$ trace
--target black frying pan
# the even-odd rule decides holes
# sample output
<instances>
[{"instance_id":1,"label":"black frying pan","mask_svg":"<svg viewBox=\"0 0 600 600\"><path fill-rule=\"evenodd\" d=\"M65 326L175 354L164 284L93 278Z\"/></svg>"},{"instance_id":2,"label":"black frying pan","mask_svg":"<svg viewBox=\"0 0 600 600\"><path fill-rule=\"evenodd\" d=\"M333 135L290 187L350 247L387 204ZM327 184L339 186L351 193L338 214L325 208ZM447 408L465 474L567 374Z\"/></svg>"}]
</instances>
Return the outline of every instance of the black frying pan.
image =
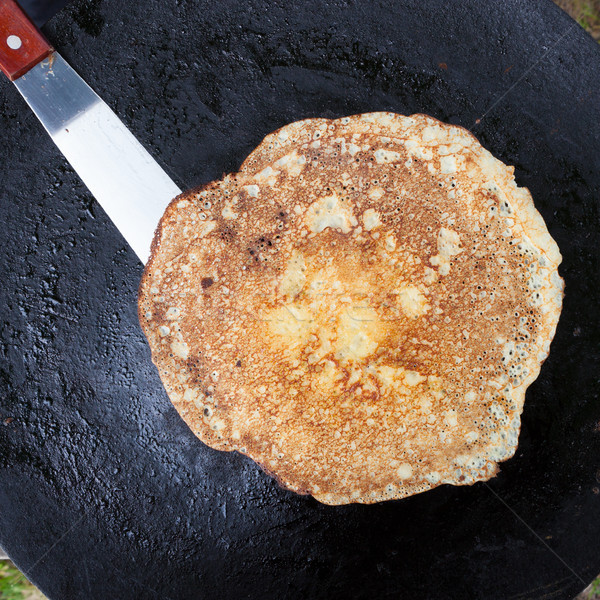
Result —
<instances>
[{"instance_id":1,"label":"black frying pan","mask_svg":"<svg viewBox=\"0 0 600 600\"><path fill-rule=\"evenodd\" d=\"M212 451L196 440L172 407L160 383L136 317L136 293L142 267L9 84L0 80L0 307L0 542L20 568L53 599L92 598L250 599L259 598L483 598L571 598L600 571L600 417L598 372L598 204L600 196L600 47L548 0L371 2L343 0L298 3L278 1L84 0L73 3L44 28L48 38L163 164L181 187L192 187L234 170L264 135L289 122L306 117L332 117L374 110L421 112L467 127L500 159L515 166L517 182L528 187L564 255L565 305L551 354L527 396L518 451L491 483L459 488L446 486L408 499L371 506L328 507L283 490L248 459L237 454Z\"/></svg>"}]
</instances>

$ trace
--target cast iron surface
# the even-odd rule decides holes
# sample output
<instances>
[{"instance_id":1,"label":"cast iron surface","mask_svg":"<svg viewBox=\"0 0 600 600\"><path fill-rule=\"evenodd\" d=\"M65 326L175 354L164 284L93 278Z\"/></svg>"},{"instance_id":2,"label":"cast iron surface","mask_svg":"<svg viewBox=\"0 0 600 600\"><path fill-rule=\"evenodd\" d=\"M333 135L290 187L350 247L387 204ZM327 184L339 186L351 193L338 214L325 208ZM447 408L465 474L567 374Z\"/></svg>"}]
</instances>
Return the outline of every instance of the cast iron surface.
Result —
<instances>
[{"instance_id":1,"label":"cast iron surface","mask_svg":"<svg viewBox=\"0 0 600 600\"><path fill-rule=\"evenodd\" d=\"M19 0L19 4L21 7L35 24L39 27L43 25L53 16L67 4L71 0Z\"/></svg>"},{"instance_id":2,"label":"cast iron surface","mask_svg":"<svg viewBox=\"0 0 600 600\"><path fill-rule=\"evenodd\" d=\"M571 598L600 571L600 408L598 402L598 203L600 196L600 48L550 1L365 2L338 0L304 3L262 0L214 2L175 0L88 0L74 2L44 27L47 37L120 116L183 188L199 185L235 169L269 131L304 117L334 117L367 111L423 112L470 129L496 156L516 167L517 182L528 187L564 255L565 305L551 354L527 396L518 451L491 483L459 488L445 486L412 498L370 506L329 507L282 490L247 457L209 450L192 435L171 405L161 385L136 318L136 297L142 266L57 151L8 81L0 81L0 307L0 544L51 599L162 598L180 599L301 598Z\"/></svg>"}]
</instances>

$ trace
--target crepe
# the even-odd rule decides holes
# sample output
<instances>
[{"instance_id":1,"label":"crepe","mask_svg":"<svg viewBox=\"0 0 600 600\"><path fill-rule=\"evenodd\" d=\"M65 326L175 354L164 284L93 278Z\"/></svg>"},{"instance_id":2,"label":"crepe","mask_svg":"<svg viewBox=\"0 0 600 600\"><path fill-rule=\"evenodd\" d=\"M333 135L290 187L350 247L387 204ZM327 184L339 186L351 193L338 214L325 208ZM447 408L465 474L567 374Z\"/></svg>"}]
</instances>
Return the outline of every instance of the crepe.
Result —
<instances>
[{"instance_id":1,"label":"crepe","mask_svg":"<svg viewBox=\"0 0 600 600\"><path fill-rule=\"evenodd\" d=\"M423 115L404 116L380 112L335 119L309 119L288 125L267 136L235 173L178 197L168 207L158 227L140 288L139 316L161 378L176 409L195 434L212 448L245 453L287 488L329 504L368 503L409 496L443 484L466 485L491 478L516 449L525 394L547 356L561 310L563 282L556 270L562 257L527 189L516 186L512 169L493 157L468 131Z\"/></svg>"}]
</instances>

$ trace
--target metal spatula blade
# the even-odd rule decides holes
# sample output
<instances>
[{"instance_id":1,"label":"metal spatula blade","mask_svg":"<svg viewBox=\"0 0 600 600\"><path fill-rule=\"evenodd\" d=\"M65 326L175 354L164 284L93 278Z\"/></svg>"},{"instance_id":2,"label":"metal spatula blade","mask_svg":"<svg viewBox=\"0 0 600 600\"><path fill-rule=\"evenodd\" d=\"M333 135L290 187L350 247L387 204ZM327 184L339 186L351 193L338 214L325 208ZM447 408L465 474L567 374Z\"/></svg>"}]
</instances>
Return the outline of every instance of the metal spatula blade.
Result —
<instances>
[{"instance_id":1,"label":"metal spatula blade","mask_svg":"<svg viewBox=\"0 0 600 600\"><path fill-rule=\"evenodd\" d=\"M168 203L181 191L113 112L75 72L57 52L53 53L14 82L20 92L61 151L142 261L147 260L154 231Z\"/></svg>"}]
</instances>

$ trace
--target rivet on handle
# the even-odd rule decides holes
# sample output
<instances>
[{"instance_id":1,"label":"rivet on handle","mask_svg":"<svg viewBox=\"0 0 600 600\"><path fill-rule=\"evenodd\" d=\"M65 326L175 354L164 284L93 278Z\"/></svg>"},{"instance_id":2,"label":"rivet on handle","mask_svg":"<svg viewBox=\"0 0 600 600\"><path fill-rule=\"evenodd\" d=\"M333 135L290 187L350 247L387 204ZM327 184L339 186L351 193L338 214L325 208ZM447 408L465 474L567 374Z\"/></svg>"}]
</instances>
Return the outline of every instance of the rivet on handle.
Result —
<instances>
[{"instance_id":1,"label":"rivet on handle","mask_svg":"<svg viewBox=\"0 0 600 600\"><path fill-rule=\"evenodd\" d=\"M9 35L6 40L6 42L9 48L13 50L18 50L22 45L22 41L20 37L16 35Z\"/></svg>"}]
</instances>

